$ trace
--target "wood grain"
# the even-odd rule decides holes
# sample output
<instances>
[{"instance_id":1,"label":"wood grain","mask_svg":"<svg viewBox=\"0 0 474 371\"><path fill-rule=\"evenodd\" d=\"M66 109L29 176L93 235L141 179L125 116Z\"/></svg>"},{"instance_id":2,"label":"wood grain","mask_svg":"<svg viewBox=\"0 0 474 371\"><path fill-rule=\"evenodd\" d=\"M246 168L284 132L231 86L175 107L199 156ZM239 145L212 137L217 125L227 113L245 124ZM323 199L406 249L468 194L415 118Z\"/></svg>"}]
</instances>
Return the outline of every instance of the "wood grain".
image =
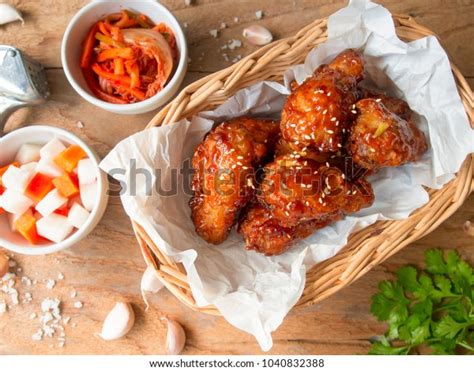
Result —
<instances>
[{"instance_id":1,"label":"wood grain","mask_svg":"<svg viewBox=\"0 0 474 371\"><path fill-rule=\"evenodd\" d=\"M237 330L222 319L190 311L165 290L151 297L151 309L145 313L138 284L145 265L142 259L128 219L118 199L112 198L102 222L88 238L68 251L50 256L34 257L15 256L25 274L40 281L32 288L19 287L21 292L30 291L34 301L14 308L0 318L0 354L160 354L164 352L165 326L160 317L166 314L182 322L188 333L186 354L261 354L260 349L252 337ZM390 278L398 267L407 264L421 264L425 250L430 247L455 248L466 258L474 262L474 240L462 232L463 221L474 220L474 197L471 196L462 208L432 233L382 264L351 286L318 305L292 311L274 335L275 344L270 353L275 354L365 354L370 344L370 337L384 332L384 327L370 315L370 300L380 280ZM7 131L31 123L46 123L69 130L91 144L102 157L123 138L142 129L152 117L153 113L130 117L114 115L101 110L82 100L70 87L61 68L59 53L61 36L69 20L78 9L89 1L12 0L25 14L25 25L13 24L0 28L0 43L16 45L46 65L53 95L44 106L19 110L8 122ZM192 59L185 85L230 64L223 57L220 47L229 40L240 36L245 26L256 22L255 11L262 10L265 17L258 22L269 28L277 38L288 36L316 18L328 15L345 5L345 1L324 0L320 1L305 0L287 1L278 0L246 1L214 0L194 1L195 5L188 7L180 0L168 0L162 2L173 10L180 22L189 24L186 30ZM474 5L471 1L389 0L381 2L393 12L411 14L420 23L437 32L451 57L474 86L474 66L472 62L474 30ZM65 348L59 348L56 341L32 342L31 336L38 326L38 320L29 320L30 313L39 311L39 304L44 297L61 297L63 314L73 318L66 328L67 338ZM127 338L114 342L105 342L95 337L106 314L118 299L132 301L137 315L137 324ZM48 290L42 280L56 277L60 271L66 279L58 282L53 290ZM249 53L255 48L246 45L228 54L230 58ZM210 36L209 29L218 29L223 21L229 26L220 32L217 39ZM75 309L73 303L78 300L84 303L84 308ZM72 290L77 290L77 298L69 298ZM84 124L83 128L77 127L78 120ZM238 15L239 23L233 22Z\"/></svg>"}]
</instances>

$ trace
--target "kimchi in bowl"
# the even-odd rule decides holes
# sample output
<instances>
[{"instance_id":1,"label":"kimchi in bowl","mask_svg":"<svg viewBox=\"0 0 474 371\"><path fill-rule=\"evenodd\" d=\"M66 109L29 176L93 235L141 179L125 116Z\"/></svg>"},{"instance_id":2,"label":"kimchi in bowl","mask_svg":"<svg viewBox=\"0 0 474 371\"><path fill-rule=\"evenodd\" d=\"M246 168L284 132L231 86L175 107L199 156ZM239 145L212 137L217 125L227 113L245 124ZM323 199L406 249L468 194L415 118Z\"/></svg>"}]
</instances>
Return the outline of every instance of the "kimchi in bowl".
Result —
<instances>
[{"instance_id":1,"label":"kimchi in bowl","mask_svg":"<svg viewBox=\"0 0 474 371\"><path fill-rule=\"evenodd\" d=\"M158 108L167 103L179 89L187 70L188 51L183 31L175 17L162 5L156 1L143 1L92 2L80 10L71 20L65 32L62 42L61 53L62 63L67 79L79 95L91 104L111 112L121 114L138 114L148 112ZM159 89L151 95L136 100L118 99L110 99L105 93L105 99L98 94L98 89L91 85L91 78L86 82L85 70L81 67L84 51L84 44L94 25L100 20L110 15L118 14L124 11L145 16L154 24L165 24L173 34L176 41L176 53L172 70L169 76ZM104 88L103 79L99 84L100 77L94 76L97 80L97 86ZM127 30L127 34L134 31ZM137 30L139 34L143 30ZM94 68L100 68L96 64Z\"/></svg>"}]
</instances>

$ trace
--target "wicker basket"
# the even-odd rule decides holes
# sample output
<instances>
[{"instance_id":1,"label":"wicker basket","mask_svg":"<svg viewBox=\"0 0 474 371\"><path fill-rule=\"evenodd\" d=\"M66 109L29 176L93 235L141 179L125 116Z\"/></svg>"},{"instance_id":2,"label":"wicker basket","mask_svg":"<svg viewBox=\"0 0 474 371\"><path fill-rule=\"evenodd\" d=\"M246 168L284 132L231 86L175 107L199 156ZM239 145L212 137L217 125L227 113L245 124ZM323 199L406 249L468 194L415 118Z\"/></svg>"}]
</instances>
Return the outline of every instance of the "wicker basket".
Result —
<instances>
[{"instance_id":1,"label":"wicker basket","mask_svg":"<svg viewBox=\"0 0 474 371\"><path fill-rule=\"evenodd\" d=\"M474 188L473 174L474 156L470 155L464 162L455 179L440 190L429 189L430 202L415 212L407 219L400 221L390 221L380 222L351 235L348 244L335 256L315 266L307 275L306 286L298 305L310 305L322 300L342 289L409 244L431 232L458 209ZM224 102L239 90L262 80L282 81L282 74L291 66L303 62L309 51L327 40L327 19L320 19L305 27L294 36L274 42L262 48L228 68L212 74L188 86L153 118L147 128L172 123L202 111L211 109ZM139 225L132 221L135 233L147 264L156 270L157 275L169 290L184 303L195 310L214 315L220 315L215 306L201 307L197 306L191 292L184 269L181 264L177 264L164 254ZM411 17L403 15L393 15L398 36L407 41L411 41L434 33L414 21ZM474 120L473 93L466 81L456 67L451 66L461 97L472 126Z\"/></svg>"}]
</instances>

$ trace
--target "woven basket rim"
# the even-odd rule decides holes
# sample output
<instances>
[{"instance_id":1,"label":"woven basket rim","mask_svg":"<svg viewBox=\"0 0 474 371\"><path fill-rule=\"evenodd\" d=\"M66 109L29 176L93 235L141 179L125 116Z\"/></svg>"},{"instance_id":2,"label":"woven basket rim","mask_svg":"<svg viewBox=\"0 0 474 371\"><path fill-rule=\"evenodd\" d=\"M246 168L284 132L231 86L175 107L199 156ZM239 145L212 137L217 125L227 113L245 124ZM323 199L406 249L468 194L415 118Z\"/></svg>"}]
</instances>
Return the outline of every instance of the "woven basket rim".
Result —
<instances>
[{"instance_id":1,"label":"woven basket rim","mask_svg":"<svg viewBox=\"0 0 474 371\"><path fill-rule=\"evenodd\" d=\"M432 231L457 210L474 189L473 169L474 165L474 156L469 154L453 180L439 190L428 189L430 202L417 210L408 218L401 221L380 221L362 230L351 234L347 245L333 257L315 265L307 274L306 286L297 306L310 305L326 298L350 284L406 246ZM172 101L159 111L146 128L173 123L202 111L219 105L238 90L254 83L260 78L268 80L282 80L282 73L291 65L301 63L312 48L324 42L327 37L327 18L321 18L304 27L293 36L276 41L263 47L231 66L211 74L187 86ZM139 224L132 220L132 225L145 261L154 271L158 279L183 303L194 310L213 315L221 315L214 306L198 307L193 297L184 267L164 254ZM407 40L415 40L428 35L436 36L432 31L414 21L412 17L402 14L392 14L398 36ZM470 122L474 126L474 102L472 90L456 66L452 65L452 71L456 81L460 95ZM268 72L269 66L273 68L272 72Z\"/></svg>"}]
</instances>

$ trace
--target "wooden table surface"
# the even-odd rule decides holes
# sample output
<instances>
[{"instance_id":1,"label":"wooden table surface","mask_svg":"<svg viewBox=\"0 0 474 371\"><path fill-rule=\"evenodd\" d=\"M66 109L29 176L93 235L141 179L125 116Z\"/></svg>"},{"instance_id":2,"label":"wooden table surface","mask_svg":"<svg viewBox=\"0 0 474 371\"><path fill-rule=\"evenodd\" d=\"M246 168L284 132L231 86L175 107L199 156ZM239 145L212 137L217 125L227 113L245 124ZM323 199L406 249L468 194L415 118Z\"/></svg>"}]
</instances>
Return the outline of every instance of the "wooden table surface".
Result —
<instances>
[{"instance_id":1,"label":"wooden table surface","mask_svg":"<svg viewBox=\"0 0 474 371\"><path fill-rule=\"evenodd\" d=\"M118 198L110 200L104 219L87 239L68 251L49 256L35 257L15 256L24 273L39 282L31 287L17 285L21 293L30 292L34 298L31 302L14 307L0 318L0 354L163 354L166 328L160 318L162 314L168 314L183 323L188 335L186 354L260 354L260 349L252 337L235 329L223 319L194 312L186 308L168 292L163 291L151 298L151 309L145 313L139 290L140 278L145 267L128 219ZM380 280L393 277L393 271L404 264L421 264L425 249L432 247L455 248L466 258L474 262L474 240L462 231L462 223L474 217L474 197L470 196L462 208L432 233L374 269L356 283L317 305L292 311L274 335L274 346L270 353L279 354L365 354L370 344L368 339L384 331L384 327L369 314L370 300ZM7 131L32 123L46 123L69 130L91 144L102 157L121 139L144 128L154 113L130 117L111 114L92 106L79 97L66 80L60 61L60 42L67 23L88 0L12 0L25 15L25 26L18 23L0 27L0 44L10 44L22 49L45 65L52 91L52 99L42 106L18 111L7 124ZM241 32L244 27L257 22L269 28L276 38L289 36L315 19L327 16L345 5L346 1L334 0L259 0L199 0L187 7L184 0L164 0L164 4L171 9L182 24L188 24L185 29L189 45L191 62L185 85L229 65L219 47L232 38L242 39ZM450 56L473 86L474 79L474 42L474 3L469 0L387 0L382 2L392 13L407 13L438 34ZM38 319L29 319L31 312L39 313L40 302L46 297L61 298L63 315L73 317L66 327L66 346L59 348L57 339L32 342L31 336L39 326ZM132 301L137 317L136 325L126 338L113 342L101 341L93 335L100 330L104 317L118 299ZM256 49L244 43L243 47L228 53L231 60ZM52 289L47 289L43 280L58 277L60 271L65 277ZM228 25L215 39L208 30L220 28L222 21ZM85 305L80 310L73 306L74 301L80 301ZM254 13L263 10L263 19L257 21ZM77 299L69 298L72 290L77 290ZM85 126L80 129L79 120Z\"/></svg>"}]
</instances>

